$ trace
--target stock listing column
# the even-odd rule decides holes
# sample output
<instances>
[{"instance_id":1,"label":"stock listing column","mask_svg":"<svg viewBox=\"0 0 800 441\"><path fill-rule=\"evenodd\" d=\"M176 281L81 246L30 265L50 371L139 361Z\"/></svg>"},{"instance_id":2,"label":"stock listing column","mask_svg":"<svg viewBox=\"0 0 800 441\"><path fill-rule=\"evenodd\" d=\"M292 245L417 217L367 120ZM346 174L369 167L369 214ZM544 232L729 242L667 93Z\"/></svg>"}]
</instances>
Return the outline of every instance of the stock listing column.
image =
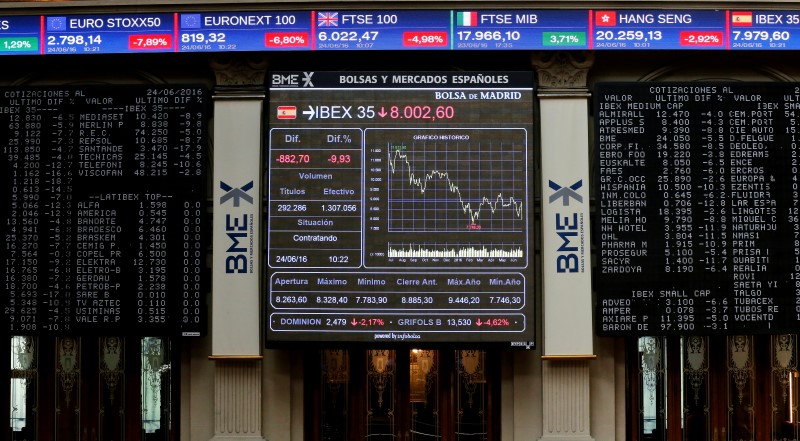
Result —
<instances>
[{"instance_id":1,"label":"stock listing column","mask_svg":"<svg viewBox=\"0 0 800 441\"><path fill-rule=\"evenodd\" d=\"M796 158L789 159L787 137L794 128L778 109L783 107L783 97L776 96L775 92L723 87L719 92L735 103L718 122L723 127L728 148L727 167L729 174L729 193L718 201L720 223L717 243L707 243L708 250L730 247L726 269L733 275L733 292L726 310L723 298L722 310L717 313L718 324L715 328L727 329L727 321L738 322L742 328L769 328L780 318L774 314L776 305L789 303L786 307L795 307L791 303L781 300L783 288L778 288L778 274L782 278L786 276L788 246L782 250L772 245L792 238L797 223L790 227L792 203L787 192L789 182L797 183L797 169L787 170L788 160L794 167Z\"/></svg>"},{"instance_id":2,"label":"stock listing column","mask_svg":"<svg viewBox=\"0 0 800 441\"><path fill-rule=\"evenodd\" d=\"M538 93L540 103L542 151L542 235L544 326L544 352L542 370L544 440L562 439L567 433L573 439L591 440L589 397L589 364L595 357L591 321L592 287L591 280L589 210L589 172L588 105L589 95L586 85L587 74L593 63L593 56L588 53L551 53L541 52L532 61L538 71L540 81Z\"/></svg>"},{"instance_id":3,"label":"stock listing column","mask_svg":"<svg viewBox=\"0 0 800 441\"><path fill-rule=\"evenodd\" d=\"M793 258L790 263L789 277L792 281L790 288L794 294L794 319L800 323L800 239L800 202L800 165L792 159L791 168L792 175L791 186L791 201L786 213L791 224L791 231ZM793 159L800 158L800 88L795 87L783 96L784 117L786 117L788 144ZM766 157L767 152L757 153L762 157Z\"/></svg>"},{"instance_id":4,"label":"stock listing column","mask_svg":"<svg viewBox=\"0 0 800 441\"><path fill-rule=\"evenodd\" d=\"M699 119L701 112L688 105L693 98L665 88L655 92L649 100L624 104L629 108L641 108L636 121L643 130L646 126L644 116L648 115L656 121L655 127L650 126L650 138L648 144L655 147L655 156L651 152L646 160L652 177L656 177L656 183L651 185L648 193L646 179L641 180L641 187L634 192L619 194L621 200L645 199L655 191L658 196L646 202L648 208L659 211L657 217L650 219L649 229L660 232L663 247L653 258L660 260L658 267L666 277L698 272L698 266L705 261L702 249L697 249L704 239L704 227L696 227L695 219L702 219L711 224L715 223L716 212L713 207L701 215L693 206L700 195L714 205L713 185L704 187L697 185L705 180L695 172L707 158L707 152L699 153L693 146L703 145L713 133L707 131L714 126ZM658 300L663 307L659 319L662 323L686 330L691 327L693 314L684 309L692 306L694 300L688 298L687 292L679 287L666 285L658 292ZM642 243L648 243L647 237L650 233L646 227L639 235ZM692 124L701 123L700 129L692 131ZM635 146L639 134L631 134ZM631 95L623 95L622 98L631 100ZM641 271L647 267L639 267L634 271ZM660 109L646 111L647 107ZM628 327L634 327L633 323L628 323Z\"/></svg>"},{"instance_id":5,"label":"stock listing column","mask_svg":"<svg viewBox=\"0 0 800 441\"><path fill-rule=\"evenodd\" d=\"M61 296L60 287L47 287L47 300L39 301L39 284L45 285L46 281L39 282L39 275L47 265L48 249L40 248L40 237L49 237L50 224L42 225L39 208L48 202L42 195L43 177L47 172L40 139L37 135L45 122L41 111L28 103L29 97L7 93L2 98L2 126L8 128L3 137L4 169L4 204L3 230L6 244L4 251L5 281L5 312L8 319L7 331L18 334L35 334L48 324L40 318L39 310L48 307L50 298ZM62 271L63 267L59 266L57 271ZM58 179L62 178L60 170Z\"/></svg>"},{"instance_id":6,"label":"stock listing column","mask_svg":"<svg viewBox=\"0 0 800 441\"><path fill-rule=\"evenodd\" d=\"M652 84L603 84L598 87L596 108L598 151L599 250L597 324L599 334L615 335L768 332L788 331L795 325L798 293L796 257L798 227L797 206L798 169L796 155L797 90L794 86L762 83L718 83L712 84L656 83Z\"/></svg>"},{"instance_id":7,"label":"stock listing column","mask_svg":"<svg viewBox=\"0 0 800 441\"><path fill-rule=\"evenodd\" d=\"M3 230L9 244L4 252L8 294L4 310L11 332L51 335L107 332L136 335L145 333L199 335L203 332L202 278L200 253L203 247L203 222L196 220L197 211L187 213L185 207L197 207L205 199L199 183L204 181L205 91L201 88L117 86L113 88L83 87L4 88L0 106L8 119L2 130L8 185L5 189ZM193 308L179 308L191 302Z\"/></svg>"}]
</instances>

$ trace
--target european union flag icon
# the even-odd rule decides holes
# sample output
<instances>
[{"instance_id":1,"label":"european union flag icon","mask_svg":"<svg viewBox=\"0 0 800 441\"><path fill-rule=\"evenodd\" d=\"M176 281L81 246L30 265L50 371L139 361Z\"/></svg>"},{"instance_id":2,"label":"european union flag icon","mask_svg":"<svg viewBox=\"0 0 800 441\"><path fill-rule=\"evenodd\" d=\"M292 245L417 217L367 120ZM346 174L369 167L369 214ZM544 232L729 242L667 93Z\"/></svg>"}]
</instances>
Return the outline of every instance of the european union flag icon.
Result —
<instances>
[{"instance_id":1,"label":"european union flag icon","mask_svg":"<svg viewBox=\"0 0 800 441\"><path fill-rule=\"evenodd\" d=\"M52 17L47 17L46 24L46 31L62 31L67 29L67 20L65 16L54 16Z\"/></svg>"},{"instance_id":2,"label":"european union flag icon","mask_svg":"<svg viewBox=\"0 0 800 441\"><path fill-rule=\"evenodd\" d=\"M201 28L201 24L202 20L201 18L201 14L181 14L181 29L197 29Z\"/></svg>"}]
</instances>

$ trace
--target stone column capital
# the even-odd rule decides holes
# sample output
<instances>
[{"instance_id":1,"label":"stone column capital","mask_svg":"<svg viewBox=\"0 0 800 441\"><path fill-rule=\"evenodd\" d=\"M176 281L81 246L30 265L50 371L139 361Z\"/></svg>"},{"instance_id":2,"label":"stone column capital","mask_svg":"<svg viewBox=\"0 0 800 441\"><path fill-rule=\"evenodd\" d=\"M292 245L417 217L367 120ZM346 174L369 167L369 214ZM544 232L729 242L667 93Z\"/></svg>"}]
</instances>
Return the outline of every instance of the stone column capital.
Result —
<instances>
[{"instance_id":1,"label":"stone column capital","mask_svg":"<svg viewBox=\"0 0 800 441\"><path fill-rule=\"evenodd\" d=\"M563 51L541 51L532 53L531 64L536 69L539 92L551 93L578 92L583 93L587 92L587 79L588 73L594 63L595 57L594 52L584 51L567 52Z\"/></svg>"},{"instance_id":2,"label":"stone column capital","mask_svg":"<svg viewBox=\"0 0 800 441\"><path fill-rule=\"evenodd\" d=\"M246 91L263 90L266 72L269 64L267 57L260 55L251 55L226 54L214 56L210 61L210 65L215 74L216 80L216 86L218 90L224 90L237 89Z\"/></svg>"}]
</instances>

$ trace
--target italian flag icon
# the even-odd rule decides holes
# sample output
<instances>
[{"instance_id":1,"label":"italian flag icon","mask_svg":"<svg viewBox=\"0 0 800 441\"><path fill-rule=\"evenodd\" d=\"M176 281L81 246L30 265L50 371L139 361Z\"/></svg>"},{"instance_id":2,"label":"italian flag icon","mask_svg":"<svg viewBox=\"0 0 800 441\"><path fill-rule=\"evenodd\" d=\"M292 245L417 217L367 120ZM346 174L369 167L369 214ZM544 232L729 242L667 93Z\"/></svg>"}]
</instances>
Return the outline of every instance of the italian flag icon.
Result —
<instances>
[{"instance_id":1,"label":"italian flag icon","mask_svg":"<svg viewBox=\"0 0 800 441\"><path fill-rule=\"evenodd\" d=\"M478 22L478 13L475 11L469 11L465 12L457 12L457 26L477 26Z\"/></svg>"}]
</instances>

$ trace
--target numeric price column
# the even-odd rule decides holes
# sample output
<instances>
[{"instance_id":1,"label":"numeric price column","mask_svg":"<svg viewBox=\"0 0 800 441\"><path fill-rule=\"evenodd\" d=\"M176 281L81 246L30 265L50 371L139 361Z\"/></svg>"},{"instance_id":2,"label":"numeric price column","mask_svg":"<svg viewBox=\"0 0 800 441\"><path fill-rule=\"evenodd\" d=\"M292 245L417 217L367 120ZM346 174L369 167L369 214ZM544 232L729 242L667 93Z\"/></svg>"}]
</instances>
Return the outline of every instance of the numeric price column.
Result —
<instances>
[{"instance_id":1,"label":"numeric price column","mask_svg":"<svg viewBox=\"0 0 800 441\"><path fill-rule=\"evenodd\" d=\"M702 211L698 215L701 225L698 241L703 253L698 263L705 272L720 273L725 273L728 269L728 216L729 203L727 194L729 177L726 161L729 154L729 145L725 140L724 131L728 124L725 112L708 110L700 113L699 123L703 133L700 142L702 146L698 166L700 172L701 180L698 185L700 191Z\"/></svg>"},{"instance_id":2,"label":"numeric price column","mask_svg":"<svg viewBox=\"0 0 800 441\"><path fill-rule=\"evenodd\" d=\"M6 166L3 176L9 192L8 210L4 211L3 228L5 277L3 286L5 297L4 311L7 318L7 329L12 333L28 334L38 331L36 299L38 283L30 280L38 275L39 260L38 238L34 240L28 235L40 233L39 218L39 184L29 185L29 176L41 176L40 158L41 154L40 146L30 144L22 137L23 121L30 108L14 106L7 100L1 104L8 107L0 121L4 136L3 143L4 162Z\"/></svg>"},{"instance_id":3,"label":"numeric price column","mask_svg":"<svg viewBox=\"0 0 800 441\"><path fill-rule=\"evenodd\" d=\"M179 266L181 294L180 301L181 333L185 336L194 336L203 334L204 313L203 288L205 279L203 257L205 245L205 207L201 194L194 192L186 192L179 201L172 201L172 205L180 204L183 211L175 218L181 220L170 228L181 228L180 244L176 249L182 249L182 258ZM180 96L173 97L173 104L187 106L186 110L174 112L173 116L177 123L172 123L169 135L177 137L177 142L171 142L170 158L177 159L171 162L176 169L172 178L179 178L189 186L194 182L205 183L205 168L203 167L207 127L202 108L206 103L205 91L201 89L185 89ZM176 281L172 279L168 281L171 287Z\"/></svg>"},{"instance_id":4,"label":"numeric price column","mask_svg":"<svg viewBox=\"0 0 800 441\"><path fill-rule=\"evenodd\" d=\"M724 277L729 272L730 258L728 249L729 221L729 203L728 192L730 179L727 161L730 154L730 145L726 140L725 133L729 124L726 114L723 110L712 110L710 107L699 111L697 122L700 128L700 137L697 141L699 146L696 164L698 194L700 198L697 206L699 210L695 214L698 224L697 240L698 246L697 270L706 274L706 281L714 274ZM729 299L704 296L698 299L703 329L714 331L723 331L728 329L729 311Z\"/></svg>"},{"instance_id":5,"label":"numeric price column","mask_svg":"<svg viewBox=\"0 0 800 441\"><path fill-rule=\"evenodd\" d=\"M680 112L658 111L661 132L657 137L657 148L659 161L658 188L662 202L660 213L661 227L663 232L664 258L663 273L691 273L695 271L693 235L693 211L694 187L692 183L692 137L690 129L691 114L687 111Z\"/></svg>"},{"instance_id":6,"label":"numeric price column","mask_svg":"<svg viewBox=\"0 0 800 441\"><path fill-rule=\"evenodd\" d=\"M168 262L177 257L171 253L168 244L168 237L175 234L174 225L169 225L167 219L175 215L171 196L154 193L144 193L137 205L138 230L137 235L137 253L134 260L137 273L137 320L140 324L153 326L166 324L169 317L167 312L168 300L167 294L170 277L168 273Z\"/></svg>"},{"instance_id":7,"label":"numeric price column","mask_svg":"<svg viewBox=\"0 0 800 441\"><path fill-rule=\"evenodd\" d=\"M204 172L203 162L204 158L204 145L207 129L205 125L204 113L201 109L205 102L204 89L185 89L180 96L173 98L173 104L177 106L194 106L184 111L174 115L177 122L177 129L172 127L168 134L177 136L177 142L171 144L170 157L176 167L176 172L179 176L190 177L202 176ZM168 121L164 121L165 127Z\"/></svg>"},{"instance_id":8,"label":"numeric price column","mask_svg":"<svg viewBox=\"0 0 800 441\"><path fill-rule=\"evenodd\" d=\"M40 299L43 316L40 325L41 330L67 332L71 330L74 314L73 304L74 290L82 275L74 271L76 246L75 233L77 228L73 195L74 190L73 181L77 172L75 161L80 155L77 139L69 134L81 126L75 119L75 115L58 112L43 112L39 115L29 114L25 116L25 126L30 136L39 133L42 143L42 155L45 171L41 179L43 194L43 213L42 224L47 230L47 269L41 274L47 274L46 286L40 286Z\"/></svg>"},{"instance_id":9,"label":"numeric price column","mask_svg":"<svg viewBox=\"0 0 800 441\"><path fill-rule=\"evenodd\" d=\"M800 131L797 126L800 121L800 111L794 110L785 110L784 115L786 119L786 134L791 152L791 204L787 209L786 215L791 226L793 250L793 256L791 269L789 273L790 287L794 290L795 319L800 322ZM783 98L789 98L796 102L800 95L788 95ZM787 108L785 103L781 104Z\"/></svg>"},{"instance_id":10,"label":"numeric price column","mask_svg":"<svg viewBox=\"0 0 800 441\"><path fill-rule=\"evenodd\" d=\"M270 133L269 182L273 184L269 190L268 261L270 267L361 267L362 207L362 132L358 129L273 129Z\"/></svg>"},{"instance_id":11,"label":"numeric price column","mask_svg":"<svg viewBox=\"0 0 800 441\"><path fill-rule=\"evenodd\" d=\"M182 277L181 286L181 311L182 331L183 335L197 335L202 333L203 313L203 270L203 259L204 245L203 232L205 228L203 220L205 213L205 208L201 200L183 200L182 223L181 248L183 253L180 267Z\"/></svg>"}]
</instances>

